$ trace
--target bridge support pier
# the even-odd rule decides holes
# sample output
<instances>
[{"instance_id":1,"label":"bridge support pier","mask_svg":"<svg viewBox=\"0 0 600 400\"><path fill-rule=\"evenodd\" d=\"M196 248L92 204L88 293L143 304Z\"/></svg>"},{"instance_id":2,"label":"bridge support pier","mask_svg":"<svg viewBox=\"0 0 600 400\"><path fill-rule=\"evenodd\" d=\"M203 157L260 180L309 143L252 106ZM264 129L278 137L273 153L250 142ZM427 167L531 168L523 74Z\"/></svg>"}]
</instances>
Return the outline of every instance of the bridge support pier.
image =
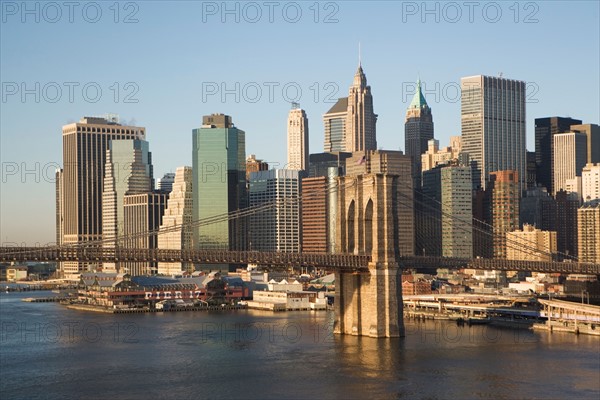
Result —
<instances>
[{"instance_id":1,"label":"bridge support pier","mask_svg":"<svg viewBox=\"0 0 600 400\"><path fill-rule=\"evenodd\" d=\"M404 337L404 331L402 295L399 268L396 263L369 263L369 272L357 273L336 272L336 288L334 333L380 338L385 337Z\"/></svg>"}]
</instances>

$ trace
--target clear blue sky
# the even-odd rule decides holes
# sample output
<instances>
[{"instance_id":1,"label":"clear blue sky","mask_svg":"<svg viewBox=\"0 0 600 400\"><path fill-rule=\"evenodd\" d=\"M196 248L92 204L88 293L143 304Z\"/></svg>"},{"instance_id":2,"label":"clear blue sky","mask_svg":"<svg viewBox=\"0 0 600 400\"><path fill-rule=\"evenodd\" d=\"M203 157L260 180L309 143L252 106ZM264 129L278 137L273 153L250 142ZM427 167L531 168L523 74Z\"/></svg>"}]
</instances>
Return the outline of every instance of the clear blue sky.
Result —
<instances>
[{"instance_id":1,"label":"clear blue sky","mask_svg":"<svg viewBox=\"0 0 600 400\"><path fill-rule=\"evenodd\" d=\"M0 237L2 242L48 243L54 240L55 202L53 172L62 162L61 127L86 115L119 114L122 120L146 127L157 177L191 162L191 130L199 126L203 115L218 112L232 115L235 124L246 132L248 154L253 153L273 164L286 162L286 117L297 87L302 91L299 101L309 116L311 153L323 151L322 115L332 106L328 99L346 96L358 63L358 42L362 48L362 64L373 92L375 112L379 115L377 127L378 146L387 149L404 149L404 116L417 75L421 77L434 117L436 138L445 146L450 135L460 134L460 102L456 91L461 77L478 74L499 75L528 82L527 148L534 151L533 129L535 117L558 115L576 117L590 123L600 123L599 8L598 1L506 2L480 2L471 10L463 3L429 2L425 11L422 2L276 2L272 9L262 3L227 3L232 13L226 14L221 2L182 1L178 2L147 1L123 2L116 9L113 2L80 2L72 10L59 1L60 10L43 2L27 2L28 13L19 2L2 1L0 72L2 84L0 157L2 164L0 199ZM239 102L232 93L221 98L221 84L234 91L239 82ZM22 89L32 90L23 97ZM287 96L281 91L287 85Z\"/></svg>"}]
</instances>

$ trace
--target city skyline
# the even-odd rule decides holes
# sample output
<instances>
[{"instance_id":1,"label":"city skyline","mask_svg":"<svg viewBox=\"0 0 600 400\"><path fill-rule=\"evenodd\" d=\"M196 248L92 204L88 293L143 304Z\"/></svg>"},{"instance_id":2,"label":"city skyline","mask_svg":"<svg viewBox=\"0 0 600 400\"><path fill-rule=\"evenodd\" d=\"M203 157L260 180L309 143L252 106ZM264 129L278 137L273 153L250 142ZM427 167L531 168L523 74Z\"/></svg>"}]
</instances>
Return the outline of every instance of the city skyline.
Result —
<instances>
[{"instance_id":1,"label":"city skyline","mask_svg":"<svg viewBox=\"0 0 600 400\"><path fill-rule=\"evenodd\" d=\"M517 24L506 6L504 18L496 24L485 22L478 13L475 22L421 21L420 16L402 15L401 5L373 4L373 11L390 10L382 18L406 18L406 22L381 33L366 29L346 35L332 58L326 45L313 45L313 38L347 33L360 15L358 5L340 2L336 24L315 24L309 17L309 9L304 10L307 19L295 25L280 20L272 24L262 23L249 30L246 22L223 24L219 18L210 17L203 26L221 34L222 43L231 45L241 57L246 57L249 67L247 71L234 70L217 59L204 63L198 71L182 65L191 65L194 56L177 46L161 61L143 71L133 56L153 53L149 47L155 36L146 36L159 15L153 4L141 3L137 24L115 24L109 17L95 25L80 21L74 23L86 33L79 37L71 37L69 24L26 24L9 19L2 26L2 56L3 86L1 157L4 164L1 201L1 237L4 242L49 243L54 238L54 169L61 167L59 127L82 116L119 112L123 122L145 127L154 153L155 177L190 164L190 129L199 126L202 116L212 112L222 112L232 116L247 133L247 154L255 154L278 169L285 164L285 121L289 104L280 94L270 103L263 82L296 83L304 90L300 103L310 122L310 153L321 152L323 140L322 116L335 104L324 100L328 95L333 102L346 94L356 67L357 43L362 42L362 63L372 89L375 110L378 115L377 138L379 148L405 151L400 127L403 115L414 93L416 78L420 76L427 101L435 110L436 136L442 146L449 144L449 137L460 133L460 101L452 90L460 86L460 78L474 74L499 75L527 82L527 150L534 150L534 119L554 115L575 117L586 123L598 123L598 88L597 27L598 6L580 2L578 7L557 3L540 5L536 23L525 25L523 9ZM462 59L455 61L452 51L458 49L458 45L446 49L437 41L442 32L450 40L465 39L469 29L476 29L480 36L475 41L481 44L507 26L515 29L505 32L506 44L498 45L516 55L507 62L501 55L491 54L485 59L467 51ZM93 62L95 52L89 52L88 71L60 63L71 47L90 49L101 45L106 37L98 32L110 25L109 39L128 32L132 37L109 49L108 53L123 60L100 69ZM318 72L283 62L280 56L299 49L288 49L281 43L286 38L267 40L263 36L283 27L290 33L303 32L298 48L307 50L307 59L328 61ZM565 44L580 54L589 54L593 64L563 66L549 65L542 71L532 66L535 52ZM261 83L264 98L254 103L242 95L238 103L231 94L222 102L221 93L202 99L202 84L223 83L229 88L254 82ZM64 98L51 104L51 92L40 93L40 102L29 94L21 103L21 93L9 96L10 82L27 83L29 88L51 82L61 83ZM392 41L393 34L421 27L426 45L409 58L391 55L403 45ZM96 104L83 100L80 90L71 104L64 82L80 82L79 89L87 82L96 82L103 90L102 98ZM237 30L284 54L257 56L256 48L244 49L235 40ZM24 53L19 51L22 45L34 46L33 39L38 33L65 44L50 51ZM184 29L181 33L185 43L201 45L205 39ZM48 69L42 72L35 65L40 54L47 56ZM577 30L553 30L559 21L567 28L577 20ZM37 146L27 146L20 136L32 138ZM573 38L582 34L593 39L584 43ZM277 116L266 120L255 116L262 112ZM177 6L160 12L167 14L182 11ZM536 41L538 35L549 35L543 44ZM202 17L200 4L190 6ZM113 101L117 86L120 90L118 102ZM446 68L442 71L436 61L442 59ZM124 102L127 94L138 103ZM576 97L581 100L575 103L564 99ZM313 99L319 87L319 102ZM139 45L135 50L122 44ZM22 208L23 214L8 211ZM197 99L189 101L192 90ZM23 215L36 217L23 221ZM165 48L165 38L158 43Z\"/></svg>"}]
</instances>

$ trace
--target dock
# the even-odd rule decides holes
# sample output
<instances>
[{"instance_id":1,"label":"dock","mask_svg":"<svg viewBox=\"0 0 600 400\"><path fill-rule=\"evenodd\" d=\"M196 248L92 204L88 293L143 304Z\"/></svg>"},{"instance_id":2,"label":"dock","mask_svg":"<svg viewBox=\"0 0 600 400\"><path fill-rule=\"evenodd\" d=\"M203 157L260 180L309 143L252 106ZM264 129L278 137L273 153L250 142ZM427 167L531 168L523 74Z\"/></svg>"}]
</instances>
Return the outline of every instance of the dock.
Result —
<instances>
[{"instance_id":1,"label":"dock","mask_svg":"<svg viewBox=\"0 0 600 400\"><path fill-rule=\"evenodd\" d=\"M118 314L127 314L150 313L175 312L194 311L221 311L240 310L247 309L247 306L243 305L208 306L184 307L172 307L167 309L143 308L117 308L117 309L85 304L70 304L66 307L73 310L97 312L101 313Z\"/></svg>"},{"instance_id":2,"label":"dock","mask_svg":"<svg viewBox=\"0 0 600 400\"><path fill-rule=\"evenodd\" d=\"M62 297L52 296L54 297L49 297L29 298L23 298L22 301L25 302L33 303L52 302L61 302L59 301L64 300L66 299Z\"/></svg>"},{"instance_id":3,"label":"dock","mask_svg":"<svg viewBox=\"0 0 600 400\"><path fill-rule=\"evenodd\" d=\"M538 300L544 307L540 314L547 319L545 323L534 324L533 329L546 330L552 332L566 332L578 334L585 334L589 335L600 336L600 306L579 303L560 300Z\"/></svg>"}]
</instances>

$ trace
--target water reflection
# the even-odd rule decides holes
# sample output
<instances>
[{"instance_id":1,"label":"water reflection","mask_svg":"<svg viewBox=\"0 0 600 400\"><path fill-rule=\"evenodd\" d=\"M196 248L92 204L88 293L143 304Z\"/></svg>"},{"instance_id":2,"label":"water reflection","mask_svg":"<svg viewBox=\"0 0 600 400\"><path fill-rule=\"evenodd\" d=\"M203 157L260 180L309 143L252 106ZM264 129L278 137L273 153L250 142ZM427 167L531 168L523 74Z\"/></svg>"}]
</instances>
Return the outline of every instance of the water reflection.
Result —
<instances>
[{"instance_id":1,"label":"water reflection","mask_svg":"<svg viewBox=\"0 0 600 400\"><path fill-rule=\"evenodd\" d=\"M300 398L470 398L598 398L600 393L600 339L591 337L542 332L517 331L486 326L461 327L442 321L406 322L406 338L380 339L332 334L333 314L304 312L276 313L254 311L169 313L113 315L72 311L54 303L23 303L19 299L33 294L0 294L0 398L7 398L161 398L186 397L264 399ZM64 331L59 337L55 327L76 326L71 335ZM39 325L47 327L46 331L33 330Z\"/></svg>"}]
</instances>

